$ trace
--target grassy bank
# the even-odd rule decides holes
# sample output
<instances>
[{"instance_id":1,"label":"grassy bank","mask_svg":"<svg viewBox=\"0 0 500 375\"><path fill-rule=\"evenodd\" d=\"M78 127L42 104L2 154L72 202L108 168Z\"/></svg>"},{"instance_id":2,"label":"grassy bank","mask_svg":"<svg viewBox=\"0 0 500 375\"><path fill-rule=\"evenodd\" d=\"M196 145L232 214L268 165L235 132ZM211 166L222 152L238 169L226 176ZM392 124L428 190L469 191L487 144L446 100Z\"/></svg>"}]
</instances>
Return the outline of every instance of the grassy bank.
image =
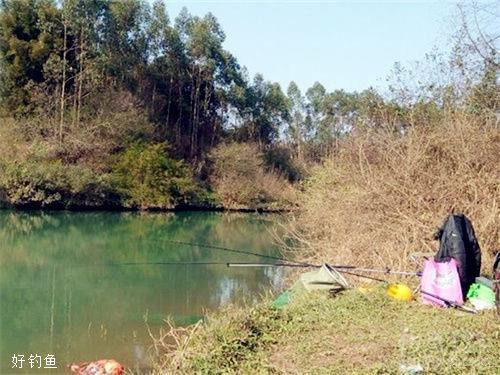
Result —
<instances>
[{"instance_id":1,"label":"grassy bank","mask_svg":"<svg viewBox=\"0 0 500 375\"><path fill-rule=\"evenodd\" d=\"M494 374L497 370L498 360L499 320L494 317L492 311L473 315L450 309L444 310L422 305L418 302L398 302L388 298L380 286L367 295L353 289L333 298L325 294L311 294L300 297L284 310L276 310L266 303L244 309L229 309L208 318L209 324L191 326L187 331L170 331L179 340L172 346L163 343L175 341L164 338L163 342L156 341L156 373L200 373L215 374L220 373L333 374L398 374L402 365L421 365L426 373L447 374Z\"/></svg>"}]
</instances>

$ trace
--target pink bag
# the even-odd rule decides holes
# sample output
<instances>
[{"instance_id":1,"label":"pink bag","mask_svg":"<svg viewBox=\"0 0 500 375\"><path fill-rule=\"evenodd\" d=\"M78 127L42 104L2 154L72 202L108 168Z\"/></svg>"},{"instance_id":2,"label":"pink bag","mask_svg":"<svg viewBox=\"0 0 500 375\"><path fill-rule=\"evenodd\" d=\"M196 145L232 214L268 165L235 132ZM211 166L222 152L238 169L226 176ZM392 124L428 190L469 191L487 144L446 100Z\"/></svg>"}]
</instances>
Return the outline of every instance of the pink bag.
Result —
<instances>
[{"instance_id":1,"label":"pink bag","mask_svg":"<svg viewBox=\"0 0 500 375\"><path fill-rule=\"evenodd\" d=\"M422 302L425 304L431 304L444 307L444 306L448 305L443 301L424 293L425 292L436 296L448 301L456 303L458 305L463 305L463 300L456 260L451 258L448 262L437 262L429 258L425 263L421 280Z\"/></svg>"}]
</instances>

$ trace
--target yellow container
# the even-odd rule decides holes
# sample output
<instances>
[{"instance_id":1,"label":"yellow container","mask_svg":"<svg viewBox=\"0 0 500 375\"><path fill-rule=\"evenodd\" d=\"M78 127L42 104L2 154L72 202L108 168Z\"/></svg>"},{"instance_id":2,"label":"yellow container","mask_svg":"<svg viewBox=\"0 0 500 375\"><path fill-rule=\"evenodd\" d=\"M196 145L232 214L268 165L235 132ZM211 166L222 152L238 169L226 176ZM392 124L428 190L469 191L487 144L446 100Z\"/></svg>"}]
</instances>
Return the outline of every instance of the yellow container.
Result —
<instances>
[{"instance_id":1,"label":"yellow container","mask_svg":"<svg viewBox=\"0 0 500 375\"><path fill-rule=\"evenodd\" d=\"M396 284L391 284L387 289L387 295L394 299L402 301L409 301L413 299L413 295L412 291L407 285L398 283Z\"/></svg>"}]
</instances>

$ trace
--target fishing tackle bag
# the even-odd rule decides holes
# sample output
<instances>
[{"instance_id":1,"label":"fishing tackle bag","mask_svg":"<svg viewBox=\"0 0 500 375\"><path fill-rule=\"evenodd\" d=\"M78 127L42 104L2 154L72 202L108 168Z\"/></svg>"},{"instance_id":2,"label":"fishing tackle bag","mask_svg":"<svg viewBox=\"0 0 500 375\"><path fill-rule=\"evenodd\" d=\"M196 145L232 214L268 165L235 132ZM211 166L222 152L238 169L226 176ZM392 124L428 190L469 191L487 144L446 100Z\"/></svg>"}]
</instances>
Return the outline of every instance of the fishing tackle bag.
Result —
<instances>
[{"instance_id":1,"label":"fishing tackle bag","mask_svg":"<svg viewBox=\"0 0 500 375\"><path fill-rule=\"evenodd\" d=\"M481 262L481 251L470 220L464 214L453 214L448 216L441 227L436 234L436 239L439 239L439 249L434 259L438 262L445 262L453 258L457 264L460 281L463 296L464 298L470 286L480 274Z\"/></svg>"}]
</instances>

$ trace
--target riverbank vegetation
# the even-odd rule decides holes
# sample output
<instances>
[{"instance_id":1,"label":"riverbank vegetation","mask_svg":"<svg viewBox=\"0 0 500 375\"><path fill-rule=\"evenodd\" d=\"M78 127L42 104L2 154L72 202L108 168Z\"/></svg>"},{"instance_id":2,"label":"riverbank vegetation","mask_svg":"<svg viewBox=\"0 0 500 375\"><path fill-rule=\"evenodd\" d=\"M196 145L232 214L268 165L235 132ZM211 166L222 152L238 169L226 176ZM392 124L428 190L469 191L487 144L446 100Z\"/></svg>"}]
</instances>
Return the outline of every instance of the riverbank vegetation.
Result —
<instances>
[{"instance_id":1,"label":"riverbank vegetation","mask_svg":"<svg viewBox=\"0 0 500 375\"><path fill-rule=\"evenodd\" d=\"M500 156L499 109L500 99L497 73L500 66L494 40L499 38L490 27L497 21L485 7L459 8L457 16L463 22L452 38L455 44L449 54L430 54L421 61L409 66L395 65L390 88L392 99L380 103L371 98L357 103L356 109L343 116L348 119L337 122L340 129L331 148L311 170L309 178L303 183L299 201L299 212L289 234L298 242L303 258L327 260L334 263L397 268L415 268L415 263L410 258L411 253L435 253L436 245L433 236L445 217L452 212L462 212L471 218L483 252L483 271L490 272L492 257L500 247L499 221L500 215L500 192L498 163Z\"/></svg>"},{"instance_id":2,"label":"riverbank vegetation","mask_svg":"<svg viewBox=\"0 0 500 375\"><path fill-rule=\"evenodd\" d=\"M288 99L277 83L266 82L260 74L251 79L234 57L222 47L225 36L214 15L196 17L183 10L175 20L170 21L163 2L158 1L151 5L140 1L67 1L11 0L2 2L0 13L1 101L0 187L2 200L19 207L103 207L167 208L181 206L264 208L268 205L291 209L289 203L265 188L287 184L286 172L278 171L272 158L263 158L273 153L288 116ZM258 165L259 187L242 195L242 202L234 195L226 203L227 192L216 192L214 186L224 186L223 182L210 184L218 179L211 169L210 151L234 143L250 143L258 149L250 164ZM140 159L130 176L123 172L134 158ZM224 182L232 171L225 170Z\"/></svg>"},{"instance_id":3,"label":"riverbank vegetation","mask_svg":"<svg viewBox=\"0 0 500 375\"><path fill-rule=\"evenodd\" d=\"M409 257L413 253L434 253L437 245L432 236L450 212L464 212L471 218L483 252L483 263L487 272L491 266L491 257L498 249L500 239L498 230L500 209L498 200L500 195L498 162L500 153L500 138L495 118L483 118L459 110L441 114L435 119L416 123L402 135L381 130L364 129L339 142L336 152L315 168L301 195L301 208L294 235L300 242L305 255L328 260L336 264L353 263L365 266L404 268L416 266Z\"/></svg>"},{"instance_id":4,"label":"riverbank vegetation","mask_svg":"<svg viewBox=\"0 0 500 375\"><path fill-rule=\"evenodd\" d=\"M242 374L395 374L404 373L404 367L422 366L423 373L456 374L486 374L495 373L497 366L497 344L499 328L498 319L494 319L491 312L473 315L450 309L444 310L422 305L418 302L399 302L386 297L384 288L377 288L365 295L353 289L333 298L326 294L302 295L284 310L277 310L264 303L244 310L228 308L222 313L208 318L208 324L199 323L186 329L166 328L154 337L153 352L157 359L155 374L169 373Z\"/></svg>"}]
</instances>

